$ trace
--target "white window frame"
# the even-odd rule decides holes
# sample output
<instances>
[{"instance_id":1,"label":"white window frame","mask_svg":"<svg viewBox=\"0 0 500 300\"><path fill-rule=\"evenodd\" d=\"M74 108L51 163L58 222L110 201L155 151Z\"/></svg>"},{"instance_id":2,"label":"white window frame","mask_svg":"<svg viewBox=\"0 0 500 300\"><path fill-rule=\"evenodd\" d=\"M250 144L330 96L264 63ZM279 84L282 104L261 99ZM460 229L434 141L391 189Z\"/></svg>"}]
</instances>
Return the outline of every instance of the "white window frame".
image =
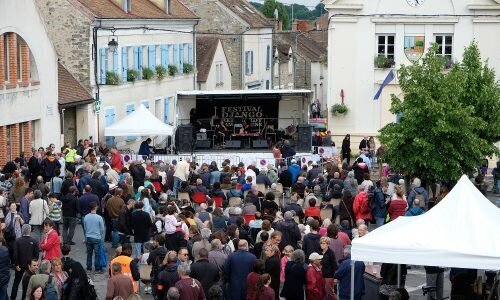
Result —
<instances>
[{"instance_id":1,"label":"white window frame","mask_svg":"<svg viewBox=\"0 0 500 300\"><path fill-rule=\"evenodd\" d=\"M377 34L376 37L376 56L380 56L389 57L393 59L395 59L395 50L396 34ZM388 52L389 45L393 47L393 51L390 55ZM379 43L379 38L383 36L384 38L384 42L383 44ZM388 41L389 37L393 37L393 44L389 44ZM382 54L379 50L380 46L384 46L384 49Z\"/></svg>"},{"instance_id":2,"label":"white window frame","mask_svg":"<svg viewBox=\"0 0 500 300\"><path fill-rule=\"evenodd\" d=\"M439 45L441 49L440 53L437 54L444 57L448 57L451 59L453 56L453 41L454 39L453 34L435 34L434 37L434 42L438 44ZM451 53L448 54L444 52L446 52L446 48L447 46L451 47ZM446 39L447 37L451 37L451 43L449 44L446 43ZM437 41L438 36L442 38L442 42L440 45Z\"/></svg>"}]
</instances>

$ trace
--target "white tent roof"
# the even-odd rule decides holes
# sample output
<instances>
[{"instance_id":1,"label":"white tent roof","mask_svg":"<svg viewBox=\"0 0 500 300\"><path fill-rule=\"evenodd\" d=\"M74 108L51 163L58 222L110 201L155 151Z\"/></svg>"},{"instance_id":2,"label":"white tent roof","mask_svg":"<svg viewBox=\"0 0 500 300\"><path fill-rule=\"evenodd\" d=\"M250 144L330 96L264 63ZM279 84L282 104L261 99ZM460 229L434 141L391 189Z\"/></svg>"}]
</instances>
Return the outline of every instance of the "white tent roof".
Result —
<instances>
[{"instance_id":1,"label":"white tent roof","mask_svg":"<svg viewBox=\"0 0 500 300\"><path fill-rule=\"evenodd\" d=\"M464 175L452 190L440 203L423 215L412 217L400 217L361 238L353 240L351 256L353 260L391 263L466 268L500 270L500 210L479 192L468 178Z\"/></svg>"},{"instance_id":2,"label":"white tent roof","mask_svg":"<svg viewBox=\"0 0 500 300\"><path fill-rule=\"evenodd\" d=\"M172 135L174 130L172 126L164 123L158 119L142 104L136 110L121 120L105 128L105 136L143 136Z\"/></svg>"}]
</instances>

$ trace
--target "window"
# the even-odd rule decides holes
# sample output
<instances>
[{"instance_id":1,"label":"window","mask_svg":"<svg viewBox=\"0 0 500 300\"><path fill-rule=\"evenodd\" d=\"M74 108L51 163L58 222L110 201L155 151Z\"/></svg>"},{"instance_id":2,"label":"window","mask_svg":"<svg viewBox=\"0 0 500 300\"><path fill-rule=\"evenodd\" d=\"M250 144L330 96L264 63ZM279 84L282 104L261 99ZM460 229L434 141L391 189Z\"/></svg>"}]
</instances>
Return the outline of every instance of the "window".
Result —
<instances>
[{"instance_id":1,"label":"window","mask_svg":"<svg viewBox=\"0 0 500 300\"><path fill-rule=\"evenodd\" d=\"M18 37L17 40L17 72L19 81L23 80L22 79L22 57L21 44L20 37Z\"/></svg>"},{"instance_id":2,"label":"window","mask_svg":"<svg viewBox=\"0 0 500 300\"><path fill-rule=\"evenodd\" d=\"M266 80L266 89L269 90L270 88L270 80Z\"/></svg>"},{"instance_id":3,"label":"window","mask_svg":"<svg viewBox=\"0 0 500 300\"><path fill-rule=\"evenodd\" d=\"M377 38L377 55L379 56L383 56L389 58L394 58L394 50L395 36L393 35L378 35Z\"/></svg>"},{"instance_id":4,"label":"window","mask_svg":"<svg viewBox=\"0 0 500 300\"><path fill-rule=\"evenodd\" d=\"M270 50L271 52L270 47L270 45L267 46L266 57L266 69L269 70L270 68L271 61L270 57L271 55Z\"/></svg>"},{"instance_id":5,"label":"window","mask_svg":"<svg viewBox=\"0 0 500 300\"><path fill-rule=\"evenodd\" d=\"M245 51L245 73L246 75L250 75L253 74L254 69L253 66L253 51Z\"/></svg>"},{"instance_id":6,"label":"window","mask_svg":"<svg viewBox=\"0 0 500 300\"><path fill-rule=\"evenodd\" d=\"M4 75L5 81L9 81L9 70L10 66L9 61L9 56L8 37L8 33L4 34Z\"/></svg>"},{"instance_id":7,"label":"window","mask_svg":"<svg viewBox=\"0 0 500 300\"><path fill-rule=\"evenodd\" d=\"M114 108L109 108L105 109L105 126L107 127L113 124L115 119L115 113ZM115 143L115 137L111 136L106 136L106 144L109 146L113 146Z\"/></svg>"},{"instance_id":8,"label":"window","mask_svg":"<svg viewBox=\"0 0 500 300\"><path fill-rule=\"evenodd\" d=\"M223 78L223 64L221 63L217 63L216 66L216 86L222 86L224 85Z\"/></svg>"},{"instance_id":9,"label":"window","mask_svg":"<svg viewBox=\"0 0 500 300\"><path fill-rule=\"evenodd\" d=\"M164 122L168 124L170 124L170 97L165 97L164 108Z\"/></svg>"},{"instance_id":10,"label":"window","mask_svg":"<svg viewBox=\"0 0 500 300\"><path fill-rule=\"evenodd\" d=\"M451 60L453 53L453 36L451 35L436 35L435 37L435 41L439 46L439 48L438 53L443 56L450 60Z\"/></svg>"}]
</instances>

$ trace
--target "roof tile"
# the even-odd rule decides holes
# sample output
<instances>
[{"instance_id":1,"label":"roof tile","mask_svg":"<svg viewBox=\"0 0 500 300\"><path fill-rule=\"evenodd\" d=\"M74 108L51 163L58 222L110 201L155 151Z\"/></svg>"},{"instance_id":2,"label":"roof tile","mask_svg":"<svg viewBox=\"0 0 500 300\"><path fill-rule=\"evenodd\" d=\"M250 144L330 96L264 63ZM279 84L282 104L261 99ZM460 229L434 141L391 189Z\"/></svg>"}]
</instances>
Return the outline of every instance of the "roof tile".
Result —
<instances>
[{"instance_id":1,"label":"roof tile","mask_svg":"<svg viewBox=\"0 0 500 300\"><path fill-rule=\"evenodd\" d=\"M132 2L131 12L127 13L113 2L110 0L79 0L79 2L91 11L97 18L108 19L185 19L192 19L199 18L178 0L172 0L172 14L168 14L149 0L131 0Z\"/></svg>"},{"instance_id":2,"label":"roof tile","mask_svg":"<svg viewBox=\"0 0 500 300\"><path fill-rule=\"evenodd\" d=\"M61 63L58 63L58 104L62 106L77 106L75 105L90 103L94 101L93 97L91 95L76 79Z\"/></svg>"},{"instance_id":3,"label":"roof tile","mask_svg":"<svg viewBox=\"0 0 500 300\"><path fill-rule=\"evenodd\" d=\"M219 43L219 37L196 37L196 46L197 72L198 70L197 77L197 82L206 82L213 60L215 54Z\"/></svg>"}]
</instances>

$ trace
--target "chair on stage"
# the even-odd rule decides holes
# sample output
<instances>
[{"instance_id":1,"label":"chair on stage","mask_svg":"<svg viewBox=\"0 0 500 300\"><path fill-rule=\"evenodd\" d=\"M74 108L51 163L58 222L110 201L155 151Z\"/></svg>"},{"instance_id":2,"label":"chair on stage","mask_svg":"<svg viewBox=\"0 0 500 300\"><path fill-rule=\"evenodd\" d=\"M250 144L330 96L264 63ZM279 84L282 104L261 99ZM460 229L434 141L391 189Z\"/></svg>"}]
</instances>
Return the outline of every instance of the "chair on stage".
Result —
<instances>
[{"instance_id":1,"label":"chair on stage","mask_svg":"<svg viewBox=\"0 0 500 300\"><path fill-rule=\"evenodd\" d=\"M232 207L240 207L242 202L241 198L239 197L230 197L229 200L229 206Z\"/></svg>"},{"instance_id":2,"label":"chair on stage","mask_svg":"<svg viewBox=\"0 0 500 300\"><path fill-rule=\"evenodd\" d=\"M266 188L265 184L259 184L258 182L257 186L257 190L263 193L264 194L266 194L267 189Z\"/></svg>"},{"instance_id":3,"label":"chair on stage","mask_svg":"<svg viewBox=\"0 0 500 300\"><path fill-rule=\"evenodd\" d=\"M223 197L217 196L212 196L212 200L213 199L216 206L217 207L222 207L223 205Z\"/></svg>"},{"instance_id":4,"label":"chair on stage","mask_svg":"<svg viewBox=\"0 0 500 300\"><path fill-rule=\"evenodd\" d=\"M248 224L251 222L249 221L255 220L255 215L253 214L249 214L247 215L248 214L244 215L245 223Z\"/></svg>"},{"instance_id":5,"label":"chair on stage","mask_svg":"<svg viewBox=\"0 0 500 300\"><path fill-rule=\"evenodd\" d=\"M193 195L193 202L199 205L199 204L206 203L206 194L202 192L195 192Z\"/></svg>"}]
</instances>

